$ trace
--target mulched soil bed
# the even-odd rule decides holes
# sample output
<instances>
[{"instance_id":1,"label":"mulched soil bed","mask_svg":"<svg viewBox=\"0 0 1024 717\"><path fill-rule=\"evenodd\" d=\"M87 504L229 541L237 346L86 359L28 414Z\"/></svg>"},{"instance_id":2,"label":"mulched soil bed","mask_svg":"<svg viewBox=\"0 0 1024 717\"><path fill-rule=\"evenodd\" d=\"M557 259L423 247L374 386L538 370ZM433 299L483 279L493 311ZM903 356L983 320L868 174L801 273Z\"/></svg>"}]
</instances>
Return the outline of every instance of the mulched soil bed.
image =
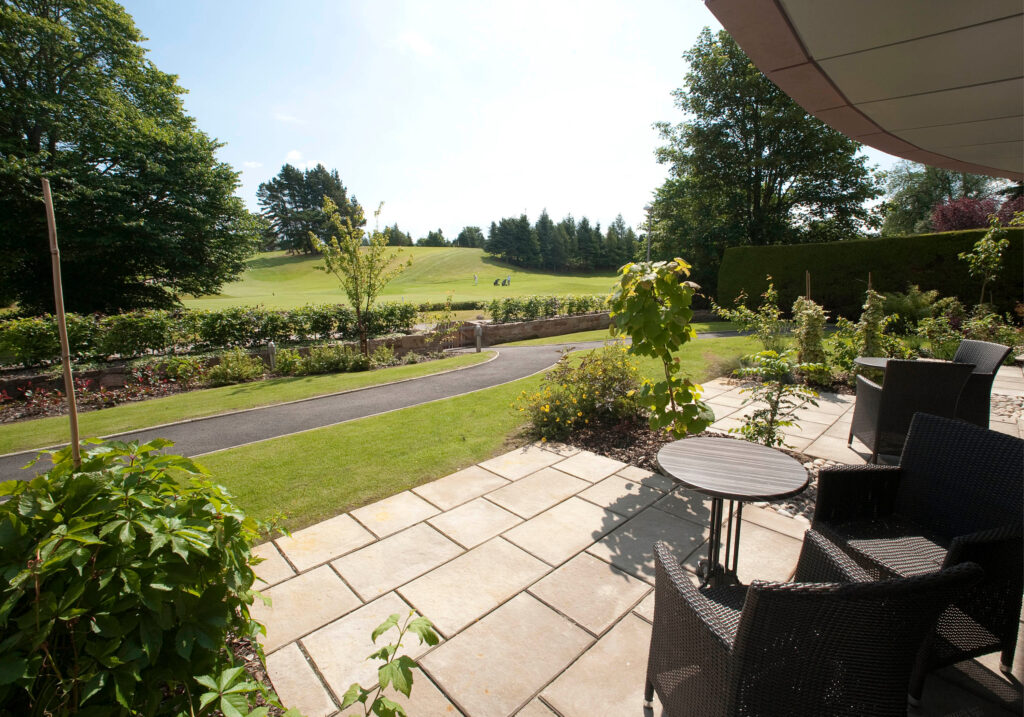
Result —
<instances>
[{"instance_id":1,"label":"mulched soil bed","mask_svg":"<svg viewBox=\"0 0 1024 717\"><path fill-rule=\"evenodd\" d=\"M574 434L564 442L570 445L618 460L654 472L659 472L656 457L661 447L675 440L663 433L652 431L644 420L632 420L604 426L590 426ZM754 504L769 507L783 515L790 517L800 515L810 519L813 512L817 488L817 474L821 467L828 465L837 465L835 461L816 459L801 453L787 449L779 449L801 462L810 475L810 482L806 490L795 496L772 502L759 502ZM706 431L696 435L707 437L724 437L736 440L743 439L714 432Z\"/></svg>"},{"instance_id":2,"label":"mulched soil bed","mask_svg":"<svg viewBox=\"0 0 1024 717\"><path fill-rule=\"evenodd\" d=\"M126 403L136 402L204 388L203 384L183 384L169 381L150 386L133 385L120 388L106 388L101 391L77 391L76 396L76 405L80 413L107 408ZM67 411L67 400L60 391L43 391L28 400L13 400L0 403L0 424L53 416L65 415Z\"/></svg>"}]
</instances>

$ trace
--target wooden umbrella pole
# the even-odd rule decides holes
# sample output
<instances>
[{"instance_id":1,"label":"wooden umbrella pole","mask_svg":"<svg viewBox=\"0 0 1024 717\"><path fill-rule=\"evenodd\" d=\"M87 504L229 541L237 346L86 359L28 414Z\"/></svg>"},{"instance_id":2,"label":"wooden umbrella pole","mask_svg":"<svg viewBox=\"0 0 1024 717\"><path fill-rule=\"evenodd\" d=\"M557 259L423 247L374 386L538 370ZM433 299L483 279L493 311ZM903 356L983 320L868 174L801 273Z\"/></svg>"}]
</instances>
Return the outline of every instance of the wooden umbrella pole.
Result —
<instances>
[{"instance_id":1,"label":"wooden umbrella pole","mask_svg":"<svg viewBox=\"0 0 1024 717\"><path fill-rule=\"evenodd\" d=\"M56 314L61 350L64 382L68 402L70 425L72 455L75 468L79 468L81 464L76 396L73 378L62 291L60 260L52 198L48 179L42 178L42 185L47 218L53 279Z\"/></svg>"}]
</instances>

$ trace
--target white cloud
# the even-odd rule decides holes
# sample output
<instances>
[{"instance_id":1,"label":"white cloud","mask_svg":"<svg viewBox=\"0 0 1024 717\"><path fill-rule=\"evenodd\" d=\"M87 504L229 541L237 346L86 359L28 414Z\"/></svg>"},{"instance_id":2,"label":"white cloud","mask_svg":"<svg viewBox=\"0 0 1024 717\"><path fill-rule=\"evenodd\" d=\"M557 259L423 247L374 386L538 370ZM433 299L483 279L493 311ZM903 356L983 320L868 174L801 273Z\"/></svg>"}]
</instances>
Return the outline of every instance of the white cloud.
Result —
<instances>
[{"instance_id":1,"label":"white cloud","mask_svg":"<svg viewBox=\"0 0 1024 717\"><path fill-rule=\"evenodd\" d=\"M286 162L293 163L302 161L302 152L298 150L290 150L285 157Z\"/></svg>"},{"instance_id":2,"label":"white cloud","mask_svg":"<svg viewBox=\"0 0 1024 717\"><path fill-rule=\"evenodd\" d=\"M283 112L275 112L272 117L278 121L290 124L305 124L306 121L302 118Z\"/></svg>"},{"instance_id":3,"label":"white cloud","mask_svg":"<svg viewBox=\"0 0 1024 717\"><path fill-rule=\"evenodd\" d=\"M416 31L408 30L401 33L397 39L399 46L421 57L431 57L435 55L435 48L426 38Z\"/></svg>"},{"instance_id":4,"label":"white cloud","mask_svg":"<svg viewBox=\"0 0 1024 717\"><path fill-rule=\"evenodd\" d=\"M285 157L285 161L290 164L301 170L306 170L311 169L322 163L322 160L316 159L304 160L302 151L297 150L290 150Z\"/></svg>"},{"instance_id":5,"label":"white cloud","mask_svg":"<svg viewBox=\"0 0 1024 717\"><path fill-rule=\"evenodd\" d=\"M264 165L258 161L245 161L241 164L247 169L253 169L262 167Z\"/></svg>"}]
</instances>

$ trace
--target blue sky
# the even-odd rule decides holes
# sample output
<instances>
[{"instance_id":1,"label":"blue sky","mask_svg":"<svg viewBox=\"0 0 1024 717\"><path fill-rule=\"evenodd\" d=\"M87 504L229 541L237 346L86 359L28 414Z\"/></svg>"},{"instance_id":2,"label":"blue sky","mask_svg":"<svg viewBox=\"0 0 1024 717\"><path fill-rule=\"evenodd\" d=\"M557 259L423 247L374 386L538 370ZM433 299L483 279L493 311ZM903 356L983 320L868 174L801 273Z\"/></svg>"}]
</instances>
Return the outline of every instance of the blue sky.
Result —
<instances>
[{"instance_id":1,"label":"blue sky","mask_svg":"<svg viewBox=\"0 0 1024 717\"><path fill-rule=\"evenodd\" d=\"M186 107L201 129L226 144L219 156L243 172L240 195L255 210L257 185L275 175L286 161L304 167L320 163L336 169L368 213L383 200L382 225L396 223L417 238L438 227L452 239L464 225L480 225L525 211L533 220L545 207L556 220L568 213L607 225L619 212L634 227L644 221L644 206L667 174L652 155L659 142L653 121L681 121L669 92L682 85L686 67L681 57L703 27L721 28L700 0L608 2L376 2L189 0L133 0L123 3L148 41L149 57L163 71L177 74L187 91ZM887 168L896 160L871 149L870 161Z\"/></svg>"}]
</instances>

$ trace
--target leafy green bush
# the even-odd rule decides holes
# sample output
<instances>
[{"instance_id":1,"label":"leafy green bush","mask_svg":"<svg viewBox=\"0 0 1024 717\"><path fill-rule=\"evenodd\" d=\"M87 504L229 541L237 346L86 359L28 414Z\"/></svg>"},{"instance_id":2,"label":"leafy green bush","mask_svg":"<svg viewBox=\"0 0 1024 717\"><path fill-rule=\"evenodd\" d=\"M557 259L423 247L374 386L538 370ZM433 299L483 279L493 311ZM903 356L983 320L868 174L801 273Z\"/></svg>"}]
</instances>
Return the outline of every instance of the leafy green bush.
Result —
<instances>
[{"instance_id":1,"label":"leafy green bush","mask_svg":"<svg viewBox=\"0 0 1024 717\"><path fill-rule=\"evenodd\" d=\"M0 354L9 355L16 361L27 367L58 359L60 355L60 346L58 333L52 315L37 317L28 317L9 320L0 325Z\"/></svg>"},{"instance_id":2,"label":"leafy green bush","mask_svg":"<svg viewBox=\"0 0 1024 717\"><path fill-rule=\"evenodd\" d=\"M781 312L778 307L778 295L770 276L767 276L768 286L762 296L762 301L756 312L746 306L746 295L742 292L734 301L736 308L729 309L712 302L712 310L723 319L734 322L744 331L753 331L766 351L783 351L783 336L789 327L788 322L781 318Z\"/></svg>"},{"instance_id":3,"label":"leafy green bush","mask_svg":"<svg viewBox=\"0 0 1024 717\"><path fill-rule=\"evenodd\" d=\"M939 294L938 290L922 291L916 284L909 284L906 292L885 292L884 297L884 313L897 317L892 322L891 327L894 333L903 335L914 332L920 320L931 317Z\"/></svg>"},{"instance_id":4,"label":"leafy green bush","mask_svg":"<svg viewBox=\"0 0 1024 717\"><path fill-rule=\"evenodd\" d=\"M380 344L375 348L370 357L370 365L374 368L379 368L392 366L398 363L393 348L384 344Z\"/></svg>"},{"instance_id":5,"label":"leafy green bush","mask_svg":"<svg viewBox=\"0 0 1024 717\"><path fill-rule=\"evenodd\" d=\"M303 371L303 358L297 350L293 349L281 349L276 352L275 363L275 369L276 373L283 376L292 375L300 375Z\"/></svg>"},{"instance_id":6,"label":"leafy green bush","mask_svg":"<svg viewBox=\"0 0 1024 717\"><path fill-rule=\"evenodd\" d=\"M549 318L561 315L571 316L608 310L607 298L603 296L578 296L570 295L565 297L549 296L509 297L492 300L487 306L487 312L495 323L506 323Z\"/></svg>"},{"instance_id":7,"label":"leafy green bush","mask_svg":"<svg viewBox=\"0 0 1024 717\"><path fill-rule=\"evenodd\" d=\"M747 440L769 446L785 446L785 436L780 429L797 425L788 415L803 402L816 406L817 392L808 386L794 382L794 373L814 374L826 370L822 364L795 363L791 361L789 353L780 354L774 351L763 351L748 357L753 365L734 371L735 375L759 380L751 387L744 388L740 392L751 394L744 401L744 405L752 404L758 407L744 419L744 425L739 428L728 429L732 433L739 433Z\"/></svg>"},{"instance_id":8,"label":"leafy green bush","mask_svg":"<svg viewBox=\"0 0 1024 717\"><path fill-rule=\"evenodd\" d=\"M123 358L129 358L151 352L161 353L174 343L172 318L167 311L151 310L105 316L100 319L100 352L106 356L119 356Z\"/></svg>"},{"instance_id":9,"label":"leafy green bush","mask_svg":"<svg viewBox=\"0 0 1024 717\"><path fill-rule=\"evenodd\" d=\"M827 359L823 343L825 326L827 318L823 308L811 300L800 296L793 305L794 329L798 352L798 362L814 368L808 368L805 375L809 382L824 385L830 384L831 373L827 365Z\"/></svg>"},{"instance_id":10,"label":"leafy green bush","mask_svg":"<svg viewBox=\"0 0 1024 717\"><path fill-rule=\"evenodd\" d=\"M237 682L242 670L225 646L228 635L252 638L252 650L261 650L254 638L262 629L250 616L249 607L255 600L252 547L263 526L233 505L230 494L210 480L205 470L187 458L159 453L172 443L159 439L143 445L95 442L83 453L81 469L74 469L69 448L51 454L55 466L46 474L28 481L12 480L0 484L0 494L9 499L0 506L0 629L0 702L10 714L155 715L207 714L204 694L212 689L222 711L248 711L247 693L263 689L252 682L230 695L219 689L221 682Z\"/></svg>"},{"instance_id":11,"label":"leafy green bush","mask_svg":"<svg viewBox=\"0 0 1024 717\"><path fill-rule=\"evenodd\" d=\"M641 413L639 398L641 386L637 366L622 345L595 349L577 358L564 353L554 367L546 373L538 390L532 393L522 392L513 406L528 414L532 434L545 440L560 440L586 425L615 423L625 418L637 416Z\"/></svg>"},{"instance_id":12,"label":"leafy green bush","mask_svg":"<svg viewBox=\"0 0 1024 717\"><path fill-rule=\"evenodd\" d=\"M210 368L207 373L207 380L211 386L217 386L233 384L254 380L262 377L265 371L265 365L259 357L251 356L243 349L237 348L220 354L218 363Z\"/></svg>"}]
</instances>

